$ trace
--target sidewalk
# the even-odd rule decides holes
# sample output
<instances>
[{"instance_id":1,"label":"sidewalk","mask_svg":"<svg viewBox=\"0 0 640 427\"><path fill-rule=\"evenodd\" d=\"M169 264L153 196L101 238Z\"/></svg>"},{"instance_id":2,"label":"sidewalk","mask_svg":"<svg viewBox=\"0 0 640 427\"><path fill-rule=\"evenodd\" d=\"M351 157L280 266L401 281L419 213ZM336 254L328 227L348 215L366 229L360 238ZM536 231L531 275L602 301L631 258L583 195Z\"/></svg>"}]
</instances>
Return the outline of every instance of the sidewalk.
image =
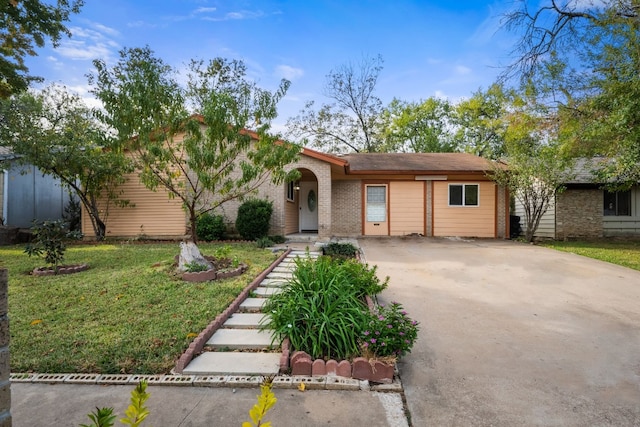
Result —
<instances>
[{"instance_id":1,"label":"sidewalk","mask_svg":"<svg viewBox=\"0 0 640 427\"><path fill-rule=\"evenodd\" d=\"M273 409L268 412L265 421L271 421L274 427L301 426L309 427L330 425L337 426L400 427L408 426L403 410L401 395L397 393L385 393L365 391L319 390L273 389L278 400ZM40 383L11 383L12 400L11 409L14 427L55 426L76 426L89 423L88 414L97 407L113 407L118 420L123 417L134 387L127 385L87 385L65 384L52 385ZM249 421L249 411L257 401L256 397L260 392L258 388L241 388L189 387L149 385L147 390L151 394L147 404L150 414L143 426L167 427L178 426L241 426L242 422Z\"/></svg>"}]
</instances>

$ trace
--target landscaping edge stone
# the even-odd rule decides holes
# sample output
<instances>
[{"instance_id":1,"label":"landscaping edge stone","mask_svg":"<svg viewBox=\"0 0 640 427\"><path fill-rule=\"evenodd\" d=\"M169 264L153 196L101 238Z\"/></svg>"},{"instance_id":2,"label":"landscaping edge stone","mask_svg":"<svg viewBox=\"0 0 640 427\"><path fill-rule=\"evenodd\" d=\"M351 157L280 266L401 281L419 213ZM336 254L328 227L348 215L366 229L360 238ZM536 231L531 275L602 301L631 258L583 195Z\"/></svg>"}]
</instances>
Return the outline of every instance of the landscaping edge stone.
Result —
<instances>
[{"instance_id":1,"label":"landscaping edge stone","mask_svg":"<svg viewBox=\"0 0 640 427\"><path fill-rule=\"evenodd\" d=\"M261 273L248 285L247 285L234 301L221 313L194 339L187 349L179 358L174 369L174 372L181 374L194 357L203 350L206 343L211 337L224 323L233 313L237 311L240 305L249 295L251 291L255 290L271 271L292 251L288 248L268 267Z\"/></svg>"}]
</instances>

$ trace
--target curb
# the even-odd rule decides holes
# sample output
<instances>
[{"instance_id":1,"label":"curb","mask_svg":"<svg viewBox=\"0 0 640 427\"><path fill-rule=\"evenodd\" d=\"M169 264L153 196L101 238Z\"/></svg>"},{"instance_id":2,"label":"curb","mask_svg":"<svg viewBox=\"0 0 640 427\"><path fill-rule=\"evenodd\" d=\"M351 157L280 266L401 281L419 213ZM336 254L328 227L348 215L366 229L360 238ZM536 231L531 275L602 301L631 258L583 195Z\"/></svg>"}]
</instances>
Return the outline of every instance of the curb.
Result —
<instances>
[{"instance_id":1,"label":"curb","mask_svg":"<svg viewBox=\"0 0 640 427\"><path fill-rule=\"evenodd\" d=\"M215 387L248 388L258 387L262 383L263 376L213 375L147 375L125 374L76 374L10 373L10 379L11 383L26 383L55 385L59 384L104 385L135 385L144 380L150 385L186 387ZM396 392L403 392L402 384L399 379L395 378L392 384L372 384L366 381L329 375L325 376L277 376L273 378L273 389L296 389L302 382L309 390L335 390L358 391Z\"/></svg>"}]
</instances>

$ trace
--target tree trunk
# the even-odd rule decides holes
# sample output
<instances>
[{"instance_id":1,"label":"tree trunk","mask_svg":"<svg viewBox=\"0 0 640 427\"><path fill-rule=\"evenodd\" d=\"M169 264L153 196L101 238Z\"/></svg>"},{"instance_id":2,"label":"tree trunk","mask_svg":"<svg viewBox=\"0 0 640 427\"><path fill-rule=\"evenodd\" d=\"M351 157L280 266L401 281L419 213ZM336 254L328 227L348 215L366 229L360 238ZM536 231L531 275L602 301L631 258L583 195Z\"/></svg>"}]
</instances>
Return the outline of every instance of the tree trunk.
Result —
<instances>
[{"instance_id":1,"label":"tree trunk","mask_svg":"<svg viewBox=\"0 0 640 427\"><path fill-rule=\"evenodd\" d=\"M197 219L196 211L194 206L189 206L189 217L190 225L191 241L195 244L197 244L197 235L196 231Z\"/></svg>"}]
</instances>

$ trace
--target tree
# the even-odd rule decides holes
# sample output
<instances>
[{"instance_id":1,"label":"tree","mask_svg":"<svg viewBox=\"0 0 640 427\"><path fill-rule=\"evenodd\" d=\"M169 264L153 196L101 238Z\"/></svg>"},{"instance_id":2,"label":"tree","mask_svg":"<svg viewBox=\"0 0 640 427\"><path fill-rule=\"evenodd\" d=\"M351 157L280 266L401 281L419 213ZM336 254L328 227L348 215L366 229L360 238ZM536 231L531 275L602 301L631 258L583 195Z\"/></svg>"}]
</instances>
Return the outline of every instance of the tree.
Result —
<instances>
[{"instance_id":1,"label":"tree","mask_svg":"<svg viewBox=\"0 0 640 427\"><path fill-rule=\"evenodd\" d=\"M395 99L384 109L382 116L382 127L384 131L385 147L384 151L393 152L453 152L458 151L458 145L453 139L452 106L449 101L437 98L430 98L420 102L407 102Z\"/></svg>"},{"instance_id":2,"label":"tree","mask_svg":"<svg viewBox=\"0 0 640 427\"><path fill-rule=\"evenodd\" d=\"M382 103L374 94L378 77L383 67L383 61L380 55L376 57L366 57L358 64L348 63L340 66L328 73L324 94L334 102L330 104L324 104L316 112L314 101L309 101L299 115L288 120L287 126L292 137L307 140L311 138L311 145L328 152L341 153L350 151L359 152L375 152L380 150L383 143L380 133L380 120L382 109Z\"/></svg>"},{"instance_id":3,"label":"tree","mask_svg":"<svg viewBox=\"0 0 640 427\"><path fill-rule=\"evenodd\" d=\"M90 81L94 84L93 92L104 104L103 120L117 131L120 141L130 149L142 183L149 189L165 188L171 197L178 197L189 217L191 240L197 241L196 225L199 215L213 211L227 201L241 199L255 190L268 179L277 184L298 178L298 171L286 172L284 167L295 160L300 150L298 146L283 142L269 132L271 122L277 115L276 104L285 95L290 83L284 79L274 93L260 88L246 78L246 67L242 61L217 58L209 62L195 61L190 62L186 88L178 84L174 70L160 59L148 48L123 49L117 64L110 69L101 59L94 61L97 71Z\"/></svg>"},{"instance_id":4,"label":"tree","mask_svg":"<svg viewBox=\"0 0 640 427\"><path fill-rule=\"evenodd\" d=\"M514 97L508 112L503 117L505 125L504 142L504 163L497 163L493 170L493 175L496 182L507 187L513 196L520 201L525 213L525 238L528 242L532 241L541 219L556 195L564 190L563 184L570 178L572 161L562 153L562 146L557 142L558 127L555 112L536 102L536 92L525 92L524 94ZM506 168L502 166L506 162Z\"/></svg>"},{"instance_id":5,"label":"tree","mask_svg":"<svg viewBox=\"0 0 640 427\"><path fill-rule=\"evenodd\" d=\"M126 204L126 201L120 200L116 187L124 181L124 174L130 170L130 166L121 151L112 142L102 126L95 119L91 111L78 96L69 92L66 88L53 85L38 93L23 92L0 102L0 140L16 154L20 162L37 166L42 172L60 179L61 183L77 195L89 216L96 237L99 241L105 237L109 203ZM106 206L98 204L101 198L105 198L108 202Z\"/></svg>"},{"instance_id":6,"label":"tree","mask_svg":"<svg viewBox=\"0 0 640 427\"><path fill-rule=\"evenodd\" d=\"M29 75L29 71L24 62L25 56L36 56L35 48L44 46L46 37L50 38L55 46L59 41L62 35L71 35L70 31L64 25L72 13L78 13L85 0L58 0L55 5L36 0L4 0L0 6L0 99L5 99L16 93L26 89L32 81L40 80L39 78Z\"/></svg>"},{"instance_id":7,"label":"tree","mask_svg":"<svg viewBox=\"0 0 640 427\"><path fill-rule=\"evenodd\" d=\"M499 159L504 153L504 137L506 130L506 124L504 120L512 94L500 84L493 84L485 91L479 90L470 98L459 102L455 107L453 115L453 121L456 129L454 137L455 143L468 152L491 159Z\"/></svg>"},{"instance_id":8,"label":"tree","mask_svg":"<svg viewBox=\"0 0 640 427\"><path fill-rule=\"evenodd\" d=\"M565 127L561 135L566 148L577 155L604 155L614 160L599 172L602 182L616 182L624 188L640 181L640 103L640 4L635 0L609 0L594 2L561 2L550 0L532 12L523 0L520 7L505 16L505 27L521 35L514 51L515 60L502 77L518 77L523 81L534 81L541 90L542 96L556 107Z\"/></svg>"}]
</instances>

